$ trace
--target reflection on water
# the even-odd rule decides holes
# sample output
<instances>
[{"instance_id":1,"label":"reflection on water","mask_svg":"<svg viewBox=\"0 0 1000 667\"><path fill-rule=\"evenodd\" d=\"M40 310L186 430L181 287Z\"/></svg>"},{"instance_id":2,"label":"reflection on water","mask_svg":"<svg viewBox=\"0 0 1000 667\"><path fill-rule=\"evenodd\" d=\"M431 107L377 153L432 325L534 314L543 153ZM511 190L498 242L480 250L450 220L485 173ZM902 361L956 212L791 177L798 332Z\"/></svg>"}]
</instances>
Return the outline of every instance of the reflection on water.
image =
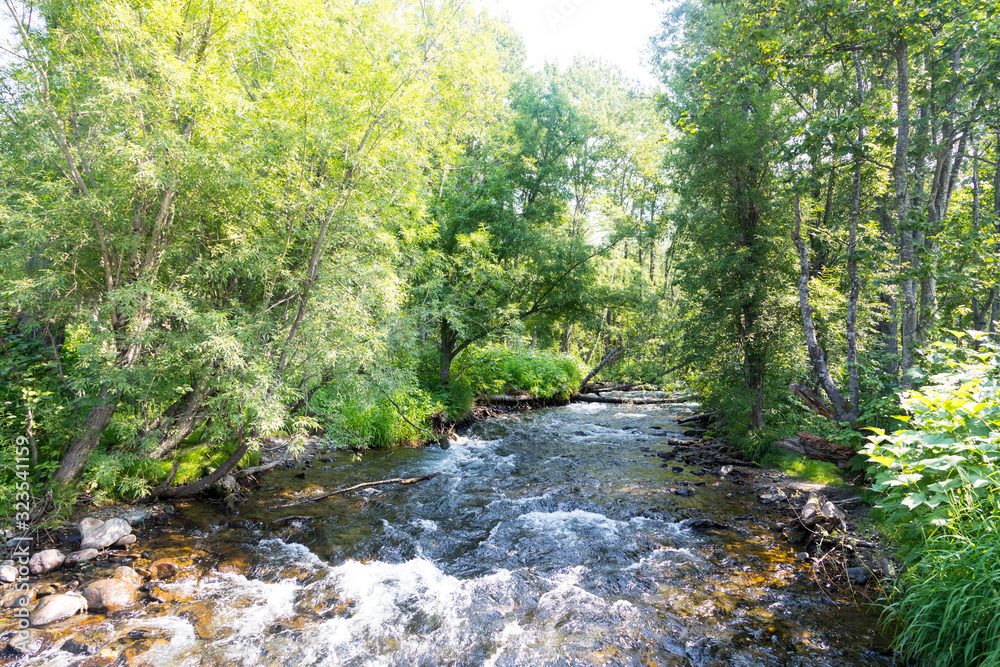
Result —
<instances>
[{"instance_id":1,"label":"reflection on water","mask_svg":"<svg viewBox=\"0 0 1000 667\"><path fill-rule=\"evenodd\" d=\"M104 622L109 632L147 631L162 638L143 657L149 664L177 666L226 665L354 665L363 666L464 665L891 665L884 639L874 629L877 619L848 604L834 605L809 582L808 565L793 560L793 549L755 517L752 493L691 467L677 473L654 454L679 430L672 416L684 406L612 406L581 404L483 423L446 451L427 449L369 453L360 464L338 454L305 470L273 472L240 515L257 528L223 528L228 519L203 506L190 508L182 538L196 548L246 556L242 573L217 571L164 586L177 597L175 604ZM268 508L345 484L442 472L442 476L416 485L370 488L347 497L281 510ZM25 665L70 665L80 658L53 648ZM695 533L686 524L697 517L714 519L734 527L709 535ZM695 494L689 497L667 494L666 489L686 481ZM304 516L272 530L266 525L292 514Z\"/></svg>"}]
</instances>

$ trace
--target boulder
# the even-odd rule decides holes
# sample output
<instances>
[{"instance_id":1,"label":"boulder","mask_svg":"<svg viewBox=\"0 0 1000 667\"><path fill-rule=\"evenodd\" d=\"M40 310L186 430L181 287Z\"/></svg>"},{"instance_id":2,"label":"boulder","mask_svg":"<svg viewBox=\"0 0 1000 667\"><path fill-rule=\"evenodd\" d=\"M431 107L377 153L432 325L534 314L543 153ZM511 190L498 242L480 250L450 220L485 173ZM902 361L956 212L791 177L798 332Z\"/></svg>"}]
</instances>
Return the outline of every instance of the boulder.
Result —
<instances>
[{"instance_id":1,"label":"boulder","mask_svg":"<svg viewBox=\"0 0 1000 667\"><path fill-rule=\"evenodd\" d=\"M127 582L137 588L143 583L142 577L132 568L125 566L121 566L116 569L111 577Z\"/></svg>"},{"instance_id":2,"label":"boulder","mask_svg":"<svg viewBox=\"0 0 1000 667\"><path fill-rule=\"evenodd\" d=\"M28 563L29 571L32 575L38 575L47 573L62 566L66 558L66 556L56 549L51 549L38 552L31 556Z\"/></svg>"},{"instance_id":3,"label":"boulder","mask_svg":"<svg viewBox=\"0 0 1000 667\"><path fill-rule=\"evenodd\" d=\"M152 518L152 514L140 509L133 509L117 517L127 522L130 526L134 527Z\"/></svg>"},{"instance_id":4,"label":"boulder","mask_svg":"<svg viewBox=\"0 0 1000 667\"><path fill-rule=\"evenodd\" d=\"M95 559L99 554L99 550L91 548L70 553L66 558L63 564L64 567L69 567Z\"/></svg>"},{"instance_id":5,"label":"boulder","mask_svg":"<svg viewBox=\"0 0 1000 667\"><path fill-rule=\"evenodd\" d=\"M29 616L29 622L31 626L38 627L69 618L78 613L86 613L88 609L88 603L85 598L77 594L58 594L45 597L32 611Z\"/></svg>"},{"instance_id":6,"label":"boulder","mask_svg":"<svg viewBox=\"0 0 1000 667\"><path fill-rule=\"evenodd\" d=\"M94 581L83 590L83 595L91 610L99 611L116 612L132 608L136 604L137 590L131 583L122 579L111 578Z\"/></svg>"},{"instance_id":7,"label":"boulder","mask_svg":"<svg viewBox=\"0 0 1000 667\"><path fill-rule=\"evenodd\" d=\"M151 579L156 580L163 580L171 578L177 573L179 566L172 561L165 559L154 562L150 565L148 569Z\"/></svg>"},{"instance_id":8,"label":"boulder","mask_svg":"<svg viewBox=\"0 0 1000 667\"><path fill-rule=\"evenodd\" d=\"M101 526L104 522L101 520L90 517L86 517L78 523L78 529L82 537L86 536L88 533Z\"/></svg>"},{"instance_id":9,"label":"boulder","mask_svg":"<svg viewBox=\"0 0 1000 667\"><path fill-rule=\"evenodd\" d=\"M123 537L130 534L132 529L128 522L119 518L112 518L99 526L84 534L81 544L81 549L103 549L109 547Z\"/></svg>"}]
</instances>

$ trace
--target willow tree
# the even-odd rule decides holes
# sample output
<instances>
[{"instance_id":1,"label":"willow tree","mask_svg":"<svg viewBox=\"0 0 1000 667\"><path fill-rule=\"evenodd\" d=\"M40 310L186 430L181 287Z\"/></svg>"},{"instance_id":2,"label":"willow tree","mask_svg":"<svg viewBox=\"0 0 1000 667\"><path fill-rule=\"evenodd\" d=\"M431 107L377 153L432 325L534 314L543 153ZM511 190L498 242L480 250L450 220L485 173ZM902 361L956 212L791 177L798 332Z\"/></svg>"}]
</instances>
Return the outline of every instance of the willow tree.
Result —
<instances>
[{"instance_id":1,"label":"willow tree","mask_svg":"<svg viewBox=\"0 0 1000 667\"><path fill-rule=\"evenodd\" d=\"M460 2L336 2L254 3L95 0L31 5L43 19L32 27L13 0L6 5L20 32L19 58L8 65L4 110L12 125L4 135L5 198L12 215L3 233L3 293L9 309L33 321L50 323L59 333L59 352L72 357L67 374L87 415L52 479L63 484L76 477L111 425L121 446L164 456L198 428L212 441L235 451L206 483L230 470L258 439L283 427L317 348L361 355L373 347L365 322L344 321L376 304L400 304L392 274L400 249L399 222L420 209L425 170L433 156L451 160L448 119L474 113L480 85L463 78L469 71L488 74L497 67L494 44L478 30L487 19ZM359 304L337 312L343 319L330 323L328 299Z\"/></svg>"}]
</instances>

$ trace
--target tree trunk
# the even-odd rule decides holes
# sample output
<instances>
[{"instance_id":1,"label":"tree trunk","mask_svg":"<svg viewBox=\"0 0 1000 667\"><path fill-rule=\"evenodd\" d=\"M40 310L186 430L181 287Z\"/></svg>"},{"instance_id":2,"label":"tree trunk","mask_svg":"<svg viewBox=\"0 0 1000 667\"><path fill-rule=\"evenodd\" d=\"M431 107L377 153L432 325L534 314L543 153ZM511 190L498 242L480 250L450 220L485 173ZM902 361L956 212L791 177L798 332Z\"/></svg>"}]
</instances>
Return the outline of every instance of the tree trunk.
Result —
<instances>
[{"instance_id":1,"label":"tree trunk","mask_svg":"<svg viewBox=\"0 0 1000 667\"><path fill-rule=\"evenodd\" d=\"M116 411L117 405L112 404L92 408L84 422L82 431L71 444L63 457L59 467L52 476L52 482L61 485L66 485L73 481L83 470L90 455L100 442L101 436Z\"/></svg>"},{"instance_id":2,"label":"tree trunk","mask_svg":"<svg viewBox=\"0 0 1000 667\"><path fill-rule=\"evenodd\" d=\"M232 471L248 451L252 440L244 437L241 428L239 439L240 443L232 455L213 472L197 481L187 485L162 491L158 494L159 498L173 499L191 496L208 490Z\"/></svg>"},{"instance_id":3,"label":"tree trunk","mask_svg":"<svg viewBox=\"0 0 1000 667\"><path fill-rule=\"evenodd\" d=\"M916 340L917 316L917 282L914 276L914 234L908 221L910 205L907 179L910 120L908 45L904 37L899 36L895 51L897 70L897 134L893 176L898 228L900 235L900 291L899 302L901 313L900 370L902 374L901 383L904 388L909 388L910 380L907 374L913 363L913 350Z\"/></svg>"},{"instance_id":4,"label":"tree trunk","mask_svg":"<svg viewBox=\"0 0 1000 667\"><path fill-rule=\"evenodd\" d=\"M443 387L447 387L450 382L450 369L452 361L456 353L455 351L457 340L457 335L450 325L446 317L442 317L440 327L440 337L439 352L440 356L439 365L439 381Z\"/></svg>"},{"instance_id":5,"label":"tree trunk","mask_svg":"<svg viewBox=\"0 0 1000 667\"><path fill-rule=\"evenodd\" d=\"M601 361L583 380L580 385L580 393L584 393L589 381L599 373L604 367L620 358L621 354L620 348L616 347L601 360Z\"/></svg>"}]
</instances>

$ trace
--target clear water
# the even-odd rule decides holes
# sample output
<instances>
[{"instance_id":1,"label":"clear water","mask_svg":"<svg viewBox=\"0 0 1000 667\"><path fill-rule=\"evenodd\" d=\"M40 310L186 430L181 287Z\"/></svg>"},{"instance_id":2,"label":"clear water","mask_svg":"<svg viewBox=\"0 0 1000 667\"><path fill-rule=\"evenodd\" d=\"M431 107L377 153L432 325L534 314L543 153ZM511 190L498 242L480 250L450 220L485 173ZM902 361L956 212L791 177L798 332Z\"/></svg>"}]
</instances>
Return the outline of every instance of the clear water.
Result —
<instances>
[{"instance_id":1,"label":"clear water","mask_svg":"<svg viewBox=\"0 0 1000 667\"><path fill-rule=\"evenodd\" d=\"M430 449L367 453L359 463L339 453L306 469L271 473L238 517L255 523L245 528L224 528L229 519L207 506L191 505L180 522L184 525L149 542L150 551L195 548L217 555L202 565L204 574L166 585L182 601L102 621L102 631L120 635L138 631L164 638L142 658L149 664L168 666L239 665L461 666L664 665L892 665L875 616L847 601L831 601L811 579L809 563L795 560L796 548L771 531L748 488L689 467L679 474L654 455L680 430L673 419L685 406L617 406L574 404L480 424L446 451ZM372 488L318 503L280 510L273 507L351 483L433 473L443 474L420 484ZM24 665L70 665L80 658L53 648ZM689 528L690 519L710 518L732 527L705 535ZM239 573L219 571L218 561L243 563ZM695 491L689 498L669 492L686 485ZM308 516L273 527L272 521L292 515Z\"/></svg>"}]
</instances>

